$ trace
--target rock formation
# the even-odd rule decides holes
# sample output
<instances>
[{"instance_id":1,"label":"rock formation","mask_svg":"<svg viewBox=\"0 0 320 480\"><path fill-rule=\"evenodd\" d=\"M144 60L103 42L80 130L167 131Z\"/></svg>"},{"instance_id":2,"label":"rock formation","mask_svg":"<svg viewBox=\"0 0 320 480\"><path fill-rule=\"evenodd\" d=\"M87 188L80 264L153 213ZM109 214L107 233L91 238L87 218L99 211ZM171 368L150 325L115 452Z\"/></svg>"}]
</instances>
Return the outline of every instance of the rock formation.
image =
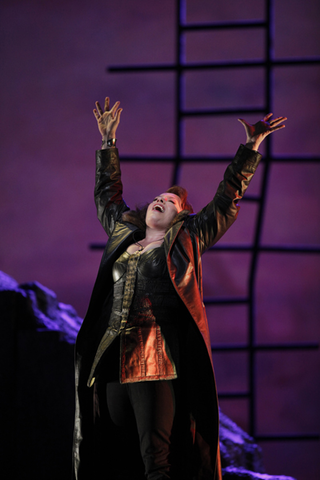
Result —
<instances>
[{"instance_id":1,"label":"rock formation","mask_svg":"<svg viewBox=\"0 0 320 480\"><path fill-rule=\"evenodd\" d=\"M0 445L3 471L11 472L6 476L7 480L16 479L51 480L69 480L71 475L71 452L74 406L73 355L73 345L82 321L71 306L59 303L54 292L36 282L18 285L17 281L0 271L0 295L1 343L0 348L1 370L1 382L0 411L1 418ZM224 480L290 480L290 477L268 475L264 473L261 450L251 437L221 412L220 423L221 456Z\"/></svg>"}]
</instances>

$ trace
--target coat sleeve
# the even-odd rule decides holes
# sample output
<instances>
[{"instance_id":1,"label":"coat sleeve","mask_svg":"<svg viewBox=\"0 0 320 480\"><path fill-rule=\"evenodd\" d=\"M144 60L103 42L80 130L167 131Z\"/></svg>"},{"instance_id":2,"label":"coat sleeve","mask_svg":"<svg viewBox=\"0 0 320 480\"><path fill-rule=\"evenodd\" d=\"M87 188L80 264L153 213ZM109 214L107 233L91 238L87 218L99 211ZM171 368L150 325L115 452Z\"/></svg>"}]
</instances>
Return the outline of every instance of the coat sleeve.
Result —
<instances>
[{"instance_id":1,"label":"coat sleeve","mask_svg":"<svg viewBox=\"0 0 320 480\"><path fill-rule=\"evenodd\" d=\"M118 149L112 148L113 149L98 150L96 153L96 171L94 195L98 218L109 237L114 230L116 222L121 218L122 213L129 209L122 197L123 187L122 187L120 166L119 162Z\"/></svg>"},{"instance_id":2,"label":"coat sleeve","mask_svg":"<svg viewBox=\"0 0 320 480\"><path fill-rule=\"evenodd\" d=\"M261 159L261 154L247 148L241 144L232 162L227 168L223 178L212 201L199 212L195 215L190 216L187 222L187 227L196 234L200 241L200 248L202 253L217 242L234 222L236 219L240 208L237 203L243 196L252 178Z\"/></svg>"}]
</instances>

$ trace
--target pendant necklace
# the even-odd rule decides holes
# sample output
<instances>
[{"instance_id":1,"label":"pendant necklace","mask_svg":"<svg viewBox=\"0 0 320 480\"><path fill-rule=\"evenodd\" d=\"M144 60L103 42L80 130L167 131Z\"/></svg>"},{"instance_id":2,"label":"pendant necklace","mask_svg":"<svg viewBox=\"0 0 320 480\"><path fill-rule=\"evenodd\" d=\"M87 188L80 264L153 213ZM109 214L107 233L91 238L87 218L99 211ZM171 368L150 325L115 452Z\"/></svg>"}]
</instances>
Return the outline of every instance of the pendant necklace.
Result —
<instances>
[{"instance_id":1,"label":"pendant necklace","mask_svg":"<svg viewBox=\"0 0 320 480\"><path fill-rule=\"evenodd\" d=\"M138 242L134 243L140 247L137 251L138 252L142 252L145 247Z\"/></svg>"},{"instance_id":2,"label":"pendant necklace","mask_svg":"<svg viewBox=\"0 0 320 480\"><path fill-rule=\"evenodd\" d=\"M145 246L142 245L138 242L136 242L134 243L140 247L137 251L138 252L142 252L144 250ZM154 241L156 242L150 242L152 243L159 242L165 238L163 236L161 239Z\"/></svg>"}]
</instances>

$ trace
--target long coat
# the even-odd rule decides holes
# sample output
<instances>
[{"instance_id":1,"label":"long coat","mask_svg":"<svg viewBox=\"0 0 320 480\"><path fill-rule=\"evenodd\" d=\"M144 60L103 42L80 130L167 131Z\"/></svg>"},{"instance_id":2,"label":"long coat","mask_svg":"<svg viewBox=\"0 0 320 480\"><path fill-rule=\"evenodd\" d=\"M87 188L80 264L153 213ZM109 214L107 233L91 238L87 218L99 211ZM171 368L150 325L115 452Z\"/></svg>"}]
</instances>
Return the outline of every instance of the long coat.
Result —
<instances>
[{"instance_id":1,"label":"long coat","mask_svg":"<svg viewBox=\"0 0 320 480\"><path fill-rule=\"evenodd\" d=\"M239 209L237 203L244 194L260 160L261 155L241 145L233 161L228 167L212 201L197 214L191 215L173 225L165 235L164 244L168 270L176 291L187 308L189 316L185 323L187 343L187 389L193 422L194 444L197 452L196 479L221 479L221 472L219 454L219 423L217 394L212 362L210 338L202 292L202 278L201 255L219 240L236 219ZM91 479L94 453L92 409L93 399L92 389L87 386L91 368L98 344L107 326L108 319L101 320L102 308L108 294L112 300L113 285L111 272L114 261L133 243L144 236L144 232L131 223L122 221L122 214L129 209L123 199L120 167L117 149L105 149L96 152L96 175L95 200L99 219L109 237L101 262L88 310L77 338L75 353L76 387L76 406L74 436L74 479L81 480Z\"/></svg>"}]
</instances>

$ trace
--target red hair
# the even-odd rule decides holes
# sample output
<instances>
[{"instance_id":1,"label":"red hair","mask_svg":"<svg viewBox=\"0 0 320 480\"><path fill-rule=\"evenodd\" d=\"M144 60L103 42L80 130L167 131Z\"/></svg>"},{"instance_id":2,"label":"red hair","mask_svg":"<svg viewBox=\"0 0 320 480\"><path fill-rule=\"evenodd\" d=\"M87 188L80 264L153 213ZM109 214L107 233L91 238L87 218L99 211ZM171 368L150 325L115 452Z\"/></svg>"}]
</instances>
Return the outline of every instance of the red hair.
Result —
<instances>
[{"instance_id":1,"label":"red hair","mask_svg":"<svg viewBox=\"0 0 320 480\"><path fill-rule=\"evenodd\" d=\"M190 213L193 213L193 208L191 204L189 203L187 199L188 193L186 189L180 186L175 185L175 186L170 187L166 192L167 193L172 193L180 197L182 210L186 210Z\"/></svg>"}]
</instances>

